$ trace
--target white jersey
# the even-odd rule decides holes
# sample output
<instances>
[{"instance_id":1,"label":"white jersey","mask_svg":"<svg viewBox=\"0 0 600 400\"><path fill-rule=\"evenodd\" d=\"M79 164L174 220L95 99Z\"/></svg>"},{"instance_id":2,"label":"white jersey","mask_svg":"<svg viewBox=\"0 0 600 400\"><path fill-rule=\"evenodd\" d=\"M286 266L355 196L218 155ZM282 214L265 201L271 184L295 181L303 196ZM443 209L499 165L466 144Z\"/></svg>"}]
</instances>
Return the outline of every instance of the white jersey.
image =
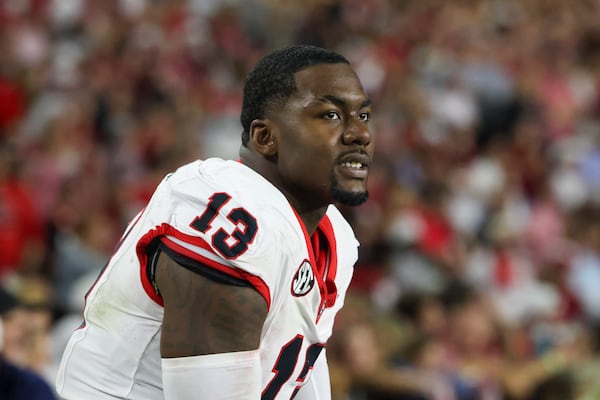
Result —
<instances>
[{"instance_id":1,"label":"white jersey","mask_svg":"<svg viewBox=\"0 0 600 400\"><path fill-rule=\"evenodd\" d=\"M162 300L151 283L149 250L158 240L171 251L252 284L267 301L268 313L261 333L260 350L262 373L262 400L292 398L301 387L309 382L311 369L332 332L335 315L342 306L356 260L358 243L350 226L335 207L331 205L311 239L295 211L281 192L260 175L241 163L213 158L187 164L165 178L144 210L130 223L114 255L87 295L83 324L72 336L65 350L57 378L57 390L64 399L127 399L156 400L163 399L161 376L160 338L163 313Z\"/></svg>"}]
</instances>

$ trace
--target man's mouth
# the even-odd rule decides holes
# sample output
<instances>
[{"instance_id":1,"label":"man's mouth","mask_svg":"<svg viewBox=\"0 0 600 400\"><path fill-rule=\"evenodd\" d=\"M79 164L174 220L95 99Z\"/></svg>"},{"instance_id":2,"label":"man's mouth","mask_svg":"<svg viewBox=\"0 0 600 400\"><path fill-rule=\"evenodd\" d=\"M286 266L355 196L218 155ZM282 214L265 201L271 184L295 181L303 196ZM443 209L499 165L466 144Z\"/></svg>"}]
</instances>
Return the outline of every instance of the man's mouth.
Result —
<instances>
[{"instance_id":1,"label":"man's mouth","mask_svg":"<svg viewBox=\"0 0 600 400\"><path fill-rule=\"evenodd\" d=\"M350 154L352 155L345 156L342 160L338 165L338 170L341 174L350 178L357 179L366 179L368 175L369 160L367 155L359 154Z\"/></svg>"},{"instance_id":2,"label":"man's mouth","mask_svg":"<svg viewBox=\"0 0 600 400\"><path fill-rule=\"evenodd\" d=\"M345 168L360 169L367 167L361 162L345 162L343 163L339 164Z\"/></svg>"}]
</instances>

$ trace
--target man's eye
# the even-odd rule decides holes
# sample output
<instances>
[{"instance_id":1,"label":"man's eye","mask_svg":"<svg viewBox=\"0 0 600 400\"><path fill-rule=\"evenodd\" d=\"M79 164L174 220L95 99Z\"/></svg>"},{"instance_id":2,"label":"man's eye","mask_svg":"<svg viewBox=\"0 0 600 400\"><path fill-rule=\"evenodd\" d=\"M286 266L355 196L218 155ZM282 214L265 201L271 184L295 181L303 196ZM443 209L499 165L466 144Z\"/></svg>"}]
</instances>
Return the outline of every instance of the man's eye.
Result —
<instances>
[{"instance_id":1,"label":"man's eye","mask_svg":"<svg viewBox=\"0 0 600 400\"><path fill-rule=\"evenodd\" d=\"M334 111L330 111L324 114L324 118L332 120L336 120L341 118L340 117L338 113Z\"/></svg>"},{"instance_id":2,"label":"man's eye","mask_svg":"<svg viewBox=\"0 0 600 400\"><path fill-rule=\"evenodd\" d=\"M368 122L370 118L370 113L364 112L359 114L359 119L363 122Z\"/></svg>"}]
</instances>

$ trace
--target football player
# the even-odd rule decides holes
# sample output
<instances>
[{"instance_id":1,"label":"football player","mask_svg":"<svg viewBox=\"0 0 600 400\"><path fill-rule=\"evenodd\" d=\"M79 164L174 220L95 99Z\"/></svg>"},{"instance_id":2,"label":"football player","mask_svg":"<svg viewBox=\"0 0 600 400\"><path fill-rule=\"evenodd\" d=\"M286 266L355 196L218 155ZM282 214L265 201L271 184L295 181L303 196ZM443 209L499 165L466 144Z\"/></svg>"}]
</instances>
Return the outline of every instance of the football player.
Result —
<instances>
[{"instance_id":1,"label":"football player","mask_svg":"<svg viewBox=\"0 0 600 400\"><path fill-rule=\"evenodd\" d=\"M82 326L73 334L65 350L57 379L57 389L63 399L168 399L299 399L322 400L331 398L325 348L337 312L342 306L357 257L358 243L351 227L334 204L359 205L367 199L367 179L375 145L369 126L371 102L353 68L342 55L317 47L301 45L277 50L263 58L249 74L244 87L241 121L243 129L239 160L208 159L195 161L166 176L145 208L131 221L108 265L88 293Z\"/></svg>"}]
</instances>

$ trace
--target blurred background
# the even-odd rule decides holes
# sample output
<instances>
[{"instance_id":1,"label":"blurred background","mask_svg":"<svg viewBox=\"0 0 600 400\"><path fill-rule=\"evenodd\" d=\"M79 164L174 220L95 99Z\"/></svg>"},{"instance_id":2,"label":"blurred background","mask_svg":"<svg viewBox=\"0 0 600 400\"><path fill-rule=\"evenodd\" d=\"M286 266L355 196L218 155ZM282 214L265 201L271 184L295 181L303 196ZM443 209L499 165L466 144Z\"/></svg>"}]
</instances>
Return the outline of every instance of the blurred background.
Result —
<instances>
[{"instance_id":1,"label":"blurred background","mask_svg":"<svg viewBox=\"0 0 600 400\"><path fill-rule=\"evenodd\" d=\"M343 209L362 243L355 278L328 349L334 400L432 399L439 400L600 400L600 154L600 2L596 0L169 0L1 0L0 5L0 284L19 300L23 315L5 319L4 358L33 370L52 383L68 335L80 324L85 292L107 260L128 220L142 207L164 174L193 159L214 156L236 159L240 138L241 91L245 75L259 58L272 49L298 42L319 45L341 52L352 62L374 102L372 128L376 132L377 154L370 181L370 201L357 209Z\"/></svg>"}]
</instances>

